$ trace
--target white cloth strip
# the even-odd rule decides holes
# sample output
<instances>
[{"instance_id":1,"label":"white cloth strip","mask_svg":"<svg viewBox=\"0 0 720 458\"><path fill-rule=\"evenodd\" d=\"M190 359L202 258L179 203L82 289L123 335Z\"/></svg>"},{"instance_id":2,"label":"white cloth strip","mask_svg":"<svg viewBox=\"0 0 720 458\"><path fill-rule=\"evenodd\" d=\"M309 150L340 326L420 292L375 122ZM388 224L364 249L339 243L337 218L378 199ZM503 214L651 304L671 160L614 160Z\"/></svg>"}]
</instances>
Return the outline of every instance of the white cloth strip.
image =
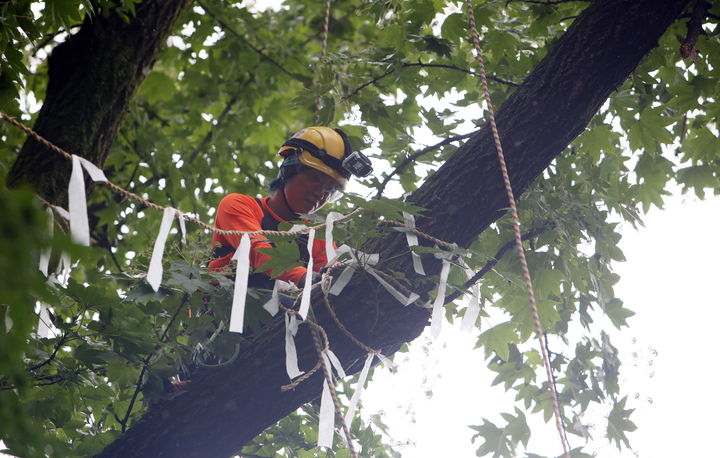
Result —
<instances>
[{"instance_id":1,"label":"white cloth strip","mask_svg":"<svg viewBox=\"0 0 720 458\"><path fill-rule=\"evenodd\" d=\"M353 259L343 271L338 279L334 282L329 291L330 294L339 295L351 279L354 272L354 266L359 266L363 268L370 274L395 298L404 305L408 305L416 301L420 297L415 293L411 293L408 298L398 291L391 285L379 276L372 267L379 262L379 254L367 254L360 251L353 251L349 249L344 249L345 245L338 249L338 253L343 252L348 252Z\"/></svg>"},{"instance_id":2,"label":"white cloth strip","mask_svg":"<svg viewBox=\"0 0 720 458\"><path fill-rule=\"evenodd\" d=\"M107 182L107 179L102 170L98 168L95 164L84 158L78 157L83 167L87 172L91 179L96 182L100 181L101 182Z\"/></svg>"},{"instance_id":3,"label":"white cloth strip","mask_svg":"<svg viewBox=\"0 0 720 458\"><path fill-rule=\"evenodd\" d=\"M382 278L376 273L374 269L370 268L366 271L373 276L390 294L402 304L406 306L416 301L419 297L419 295L415 293L412 293L407 297L398 291L391 285Z\"/></svg>"},{"instance_id":4,"label":"white cloth strip","mask_svg":"<svg viewBox=\"0 0 720 458\"><path fill-rule=\"evenodd\" d=\"M70 219L70 215L69 211L59 206L53 205L52 204L52 208L64 218L69 221Z\"/></svg>"},{"instance_id":5,"label":"white cloth strip","mask_svg":"<svg viewBox=\"0 0 720 458\"><path fill-rule=\"evenodd\" d=\"M289 286L288 283L281 280L275 280L273 288L270 299L263 305L264 309L273 316L277 314L279 310L279 288Z\"/></svg>"},{"instance_id":6,"label":"white cloth strip","mask_svg":"<svg viewBox=\"0 0 720 458\"><path fill-rule=\"evenodd\" d=\"M470 332L474 327L480 312L479 299L479 286L475 284L470 287L470 301L466 309L461 325L461 331L466 332ZM474 273L461 256L458 260L461 267L465 270L467 278L470 279L473 277Z\"/></svg>"},{"instance_id":7,"label":"white cloth strip","mask_svg":"<svg viewBox=\"0 0 720 458\"><path fill-rule=\"evenodd\" d=\"M297 352L294 340L294 335L296 334L298 325L295 316L287 313L285 315L285 341L286 363L286 370L288 375L291 380L303 374L304 372L299 370L298 365Z\"/></svg>"},{"instance_id":8,"label":"white cloth strip","mask_svg":"<svg viewBox=\"0 0 720 458\"><path fill-rule=\"evenodd\" d=\"M14 323L10 315L10 309L9 305L6 309L5 318L5 327L6 333L10 332L12 328Z\"/></svg>"},{"instance_id":9,"label":"white cloth strip","mask_svg":"<svg viewBox=\"0 0 720 458\"><path fill-rule=\"evenodd\" d=\"M358 380L355 391L352 397L345 416L346 426L350 429L356 408L363 391L366 380L373 361L374 355L373 353L369 353L366 359Z\"/></svg>"},{"instance_id":10,"label":"white cloth strip","mask_svg":"<svg viewBox=\"0 0 720 458\"><path fill-rule=\"evenodd\" d=\"M185 220L183 212L177 209L175 209L176 213L176 216L178 220L182 237L182 243L185 244L187 243L186 230Z\"/></svg>"},{"instance_id":11,"label":"white cloth strip","mask_svg":"<svg viewBox=\"0 0 720 458\"><path fill-rule=\"evenodd\" d=\"M69 279L69 274L72 268L71 258L67 252L61 252L60 262L56 270L57 274L56 276L58 280L57 282L64 286L66 286ZM51 278L54 274L50 274L47 278Z\"/></svg>"},{"instance_id":12,"label":"white cloth strip","mask_svg":"<svg viewBox=\"0 0 720 458\"><path fill-rule=\"evenodd\" d=\"M90 177L94 181L107 181L103 172L91 162L74 154L72 157L72 171L69 184L68 193L69 216L71 233L73 241L78 244L85 246L90 246L89 226L87 215L87 206L83 168L87 171Z\"/></svg>"},{"instance_id":13,"label":"white cloth strip","mask_svg":"<svg viewBox=\"0 0 720 458\"><path fill-rule=\"evenodd\" d=\"M381 354L382 353L377 353L376 355L382 362L386 367L392 371L396 369L397 365L387 357L386 356Z\"/></svg>"},{"instance_id":14,"label":"white cloth strip","mask_svg":"<svg viewBox=\"0 0 720 458\"><path fill-rule=\"evenodd\" d=\"M326 218L325 235L325 248L327 259L327 263L328 267L337 258L338 254L334 246L333 234L334 224L335 221L343 216L343 215L337 212L329 212Z\"/></svg>"},{"instance_id":15,"label":"white cloth strip","mask_svg":"<svg viewBox=\"0 0 720 458\"><path fill-rule=\"evenodd\" d=\"M431 332L433 336L437 338L440 334L443 318L444 303L450 264L449 260L443 256L437 295L434 302L431 323Z\"/></svg>"},{"instance_id":16,"label":"white cloth strip","mask_svg":"<svg viewBox=\"0 0 720 458\"><path fill-rule=\"evenodd\" d=\"M309 256L303 289L299 313L302 319L305 320L309 311L311 295L313 271L313 255L312 251L315 234L315 229L310 229L308 236L308 240L307 249Z\"/></svg>"},{"instance_id":17,"label":"white cloth strip","mask_svg":"<svg viewBox=\"0 0 720 458\"><path fill-rule=\"evenodd\" d=\"M39 306L39 317L38 328L37 333L39 338L49 338L51 331L51 321L49 313L49 305L43 302L38 302Z\"/></svg>"},{"instance_id":18,"label":"white cloth strip","mask_svg":"<svg viewBox=\"0 0 720 458\"><path fill-rule=\"evenodd\" d=\"M51 248L47 247L42 250L40 254L39 265L39 269L43 274L46 278L48 276L48 272L49 264L51 253ZM53 235L54 229L54 214L51 208L47 206L46 210L49 220L48 233L51 240Z\"/></svg>"},{"instance_id":19,"label":"white cloth strip","mask_svg":"<svg viewBox=\"0 0 720 458\"><path fill-rule=\"evenodd\" d=\"M339 360L332 350L327 349L327 357L335 369L340 379L346 378L346 374Z\"/></svg>"},{"instance_id":20,"label":"white cloth strip","mask_svg":"<svg viewBox=\"0 0 720 458\"><path fill-rule=\"evenodd\" d=\"M334 295L339 295L352 278L355 268L353 265L348 265L342 272L340 276L337 279L332 285L328 293Z\"/></svg>"},{"instance_id":21,"label":"white cloth strip","mask_svg":"<svg viewBox=\"0 0 720 458\"><path fill-rule=\"evenodd\" d=\"M421 261L421 257L416 253L411 250L413 265L415 272L421 275L426 275ZM409 231L405 231L407 242L409 247L418 246L418 240L417 235L413 232ZM415 220L413 215L406 212L403 212L404 223L411 228L415 230Z\"/></svg>"},{"instance_id":22,"label":"white cloth strip","mask_svg":"<svg viewBox=\"0 0 720 458\"><path fill-rule=\"evenodd\" d=\"M245 304L248 284L249 270L249 258L251 243L249 236L246 232L242 237L239 247L236 250L232 259L237 261L232 305L229 328L230 332L242 333L244 321Z\"/></svg>"},{"instance_id":23,"label":"white cloth strip","mask_svg":"<svg viewBox=\"0 0 720 458\"><path fill-rule=\"evenodd\" d=\"M167 206L164 210L159 232L154 245L148 270L147 277L147 281L155 292L158 291L162 278L163 271L162 260L165 246L176 210Z\"/></svg>"},{"instance_id":24,"label":"white cloth strip","mask_svg":"<svg viewBox=\"0 0 720 458\"><path fill-rule=\"evenodd\" d=\"M70 219L70 225L71 235L74 242L80 245L89 246L89 228L87 216L87 209L84 178L79 156L72 155L72 169L68 191L68 199Z\"/></svg>"},{"instance_id":25,"label":"white cloth strip","mask_svg":"<svg viewBox=\"0 0 720 458\"><path fill-rule=\"evenodd\" d=\"M318 434L318 446L331 448L332 446L334 431L334 409L333 400L326 380L324 380L320 408Z\"/></svg>"}]
</instances>

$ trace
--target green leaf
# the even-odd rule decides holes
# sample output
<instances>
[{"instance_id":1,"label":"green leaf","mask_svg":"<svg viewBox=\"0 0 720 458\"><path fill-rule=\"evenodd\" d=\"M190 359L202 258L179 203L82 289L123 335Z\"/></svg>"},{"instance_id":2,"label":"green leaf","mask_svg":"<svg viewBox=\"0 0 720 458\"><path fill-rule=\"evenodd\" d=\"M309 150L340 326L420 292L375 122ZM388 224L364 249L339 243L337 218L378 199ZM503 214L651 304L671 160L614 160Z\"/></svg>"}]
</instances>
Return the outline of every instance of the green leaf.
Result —
<instances>
[{"instance_id":1,"label":"green leaf","mask_svg":"<svg viewBox=\"0 0 720 458\"><path fill-rule=\"evenodd\" d=\"M292 238L285 238L281 239L274 239L274 246L265 248L258 249L258 251L270 256L270 259L261 264L257 270L259 272L272 271L271 276L274 278L291 269L300 265L299 259L300 255L299 247L296 241Z\"/></svg>"},{"instance_id":2,"label":"green leaf","mask_svg":"<svg viewBox=\"0 0 720 458\"><path fill-rule=\"evenodd\" d=\"M613 404L613 407L608 417L608 424L606 433L606 437L612 442L614 441L618 449L622 450L623 443L628 449L630 446L629 441L626 435L627 432L635 431L637 427L629 418L634 409L625 409L625 406L627 398L625 397Z\"/></svg>"},{"instance_id":3,"label":"green leaf","mask_svg":"<svg viewBox=\"0 0 720 458\"><path fill-rule=\"evenodd\" d=\"M478 346L484 347L485 351L485 357L489 358L494 351L502 360L508 360L509 356L509 345L513 343L518 343L519 340L514 325L510 322L506 322L495 326L483 332L478 339Z\"/></svg>"}]
</instances>

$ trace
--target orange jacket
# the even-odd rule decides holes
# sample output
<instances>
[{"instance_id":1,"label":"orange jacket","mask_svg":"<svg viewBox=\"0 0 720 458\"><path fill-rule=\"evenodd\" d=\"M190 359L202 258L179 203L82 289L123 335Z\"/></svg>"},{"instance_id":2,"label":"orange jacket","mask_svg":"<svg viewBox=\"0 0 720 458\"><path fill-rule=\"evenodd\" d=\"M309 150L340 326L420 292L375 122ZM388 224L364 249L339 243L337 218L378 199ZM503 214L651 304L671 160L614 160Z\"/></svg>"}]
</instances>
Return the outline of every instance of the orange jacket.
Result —
<instances>
[{"instance_id":1,"label":"orange jacket","mask_svg":"<svg viewBox=\"0 0 720 458\"><path fill-rule=\"evenodd\" d=\"M262 223L265 212L274 219L279 222L285 221L271 210L267 203L269 197L260 198L262 209L255 198L241 194L233 193L224 197L218 206L215 222L215 227L222 230L255 231L263 230ZM241 241L241 235L234 235L213 233L212 246L229 246L233 248L232 252L209 262L208 267L212 269L229 265L233 256ZM267 255L258 251L259 248L270 247L271 243L264 237L260 235L251 236L250 266L256 271L265 262L271 258ZM312 252L313 262L313 270L317 271L327 264L327 258L324 240L314 239ZM291 282L299 286L300 279L308 272L306 267L299 266L282 273L276 278ZM270 276L272 271L268 270L261 273Z\"/></svg>"}]
</instances>

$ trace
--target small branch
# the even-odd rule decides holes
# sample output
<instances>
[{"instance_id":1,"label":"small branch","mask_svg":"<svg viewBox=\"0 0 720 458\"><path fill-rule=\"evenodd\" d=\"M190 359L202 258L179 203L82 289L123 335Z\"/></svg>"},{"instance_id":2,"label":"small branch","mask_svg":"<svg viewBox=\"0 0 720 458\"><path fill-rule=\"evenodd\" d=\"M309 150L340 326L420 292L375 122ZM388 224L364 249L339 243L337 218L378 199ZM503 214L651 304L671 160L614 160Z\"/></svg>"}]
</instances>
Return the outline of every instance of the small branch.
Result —
<instances>
[{"instance_id":1,"label":"small branch","mask_svg":"<svg viewBox=\"0 0 720 458\"><path fill-rule=\"evenodd\" d=\"M120 422L123 434L126 431L129 418L132 411L138 395L141 390L144 376L147 370L150 359L154 356L154 352L150 352L143 361L143 367L136 383L136 387L124 417ZM179 305L165 329L160 339L160 343L164 343L168 333L181 311L187 303L189 298L189 294L184 294Z\"/></svg>"},{"instance_id":2,"label":"small branch","mask_svg":"<svg viewBox=\"0 0 720 458\"><path fill-rule=\"evenodd\" d=\"M61 28L56 31L43 37L41 41L34 47L31 57L35 57L39 51L49 44L54 38L63 33L70 33L69 31L63 28ZM83 24L77 24L70 27L71 30L77 28L78 28Z\"/></svg>"},{"instance_id":3,"label":"small branch","mask_svg":"<svg viewBox=\"0 0 720 458\"><path fill-rule=\"evenodd\" d=\"M48 386L60 383L69 380L64 375L56 374L52 375L33 377L34 380L43 380L43 382L36 383L32 386L38 387L43 386ZM0 391L14 390L18 387L15 385L4 385L0 384ZM72 375L78 375L87 370L83 368L74 370Z\"/></svg>"},{"instance_id":4,"label":"small branch","mask_svg":"<svg viewBox=\"0 0 720 458\"><path fill-rule=\"evenodd\" d=\"M462 287L446 297L444 303L446 304L454 300L461 295L478 281L494 267L502 258L505 254L515 246L515 240L514 239L505 243L497 252L494 257L487 262L475 275L464 283ZM555 224L552 220L538 227L530 229L526 233L522 235L522 240L527 240L532 239L549 230L555 227Z\"/></svg>"},{"instance_id":5,"label":"small branch","mask_svg":"<svg viewBox=\"0 0 720 458\"><path fill-rule=\"evenodd\" d=\"M309 81L309 78L303 75L291 72L285 68L279 63L270 57L235 30L201 1L196 2L224 29L244 43L260 56L264 60L275 66L287 75L299 81L304 84Z\"/></svg>"},{"instance_id":6,"label":"small branch","mask_svg":"<svg viewBox=\"0 0 720 458\"><path fill-rule=\"evenodd\" d=\"M690 58L694 63L697 58L698 53L695 47L700 36L700 35L705 33L702 27L705 18L711 5L710 3L704 0L698 0L694 6L687 25L687 34L683 42L680 47L680 53L683 59Z\"/></svg>"},{"instance_id":7,"label":"small branch","mask_svg":"<svg viewBox=\"0 0 720 458\"><path fill-rule=\"evenodd\" d=\"M60 349L67 341L70 333L66 331L66 332L62 334L59 340L56 344L53 352L50 357L43 361L28 368L28 371L34 371L52 362L55 358Z\"/></svg>"},{"instance_id":8,"label":"small branch","mask_svg":"<svg viewBox=\"0 0 720 458\"><path fill-rule=\"evenodd\" d=\"M389 174L385 178L381 184L376 194L375 198L380 198L386 186L392 177L403 171L406 168L414 161L418 158L426 154L450 143L467 138L477 133L477 131L469 133L458 135L445 139L438 143L427 147L419 151L412 154L406 158Z\"/></svg>"},{"instance_id":9,"label":"small branch","mask_svg":"<svg viewBox=\"0 0 720 458\"><path fill-rule=\"evenodd\" d=\"M147 104L143 104L139 106L147 113L149 119L154 119L160 122L163 127L167 127L170 125L170 121L162 117L152 108Z\"/></svg>"},{"instance_id":10,"label":"small branch","mask_svg":"<svg viewBox=\"0 0 720 458\"><path fill-rule=\"evenodd\" d=\"M476 77L480 77L480 74L473 71L458 66L447 64L432 64L419 62L417 63L405 63L400 66L401 69L414 67L423 68L444 68L463 72ZM368 86L377 84L376 83L380 80L399 70L396 67L395 69L389 70L382 74L362 84L343 97L343 100L347 100L354 96ZM487 79L513 87L519 87L520 84L507 80L498 77L493 75L488 75Z\"/></svg>"},{"instance_id":11,"label":"small branch","mask_svg":"<svg viewBox=\"0 0 720 458\"><path fill-rule=\"evenodd\" d=\"M585 3L593 0L507 0L506 5L512 3L523 3L545 5L554 5L568 3Z\"/></svg>"},{"instance_id":12,"label":"small branch","mask_svg":"<svg viewBox=\"0 0 720 458\"><path fill-rule=\"evenodd\" d=\"M247 178L255 184L260 190L264 187L257 177L252 174L246 172L243 170L247 167L243 167L237 158L238 157L234 157L233 159L236 164Z\"/></svg>"},{"instance_id":13,"label":"small branch","mask_svg":"<svg viewBox=\"0 0 720 458\"><path fill-rule=\"evenodd\" d=\"M232 107L236 104L239 99L239 96L246 90L250 83L254 81L254 77L252 76L246 80L238 91L229 99L221 113L214 124L202 140L192 152L188 160L188 163L192 163L209 142L211 141L217 128L221 125L229 113Z\"/></svg>"}]
</instances>

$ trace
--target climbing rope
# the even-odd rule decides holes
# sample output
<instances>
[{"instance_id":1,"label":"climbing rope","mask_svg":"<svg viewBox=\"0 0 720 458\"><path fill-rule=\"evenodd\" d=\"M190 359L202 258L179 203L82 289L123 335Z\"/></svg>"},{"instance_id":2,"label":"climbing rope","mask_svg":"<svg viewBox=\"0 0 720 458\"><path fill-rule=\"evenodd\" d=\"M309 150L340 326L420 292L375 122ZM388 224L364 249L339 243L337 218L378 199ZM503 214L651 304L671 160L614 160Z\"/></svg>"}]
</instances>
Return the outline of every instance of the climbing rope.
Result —
<instances>
[{"instance_id":1,"label":"climbing rope","mask_svg":"<svg viewBox=\"0 0 720 458\"><path fill-rule=\"evenodd\" d=\"M300 383L308 378L320 368L321 368L331 396L336 416L340 418L341 426L350 455L354 458L358 458L358 455L354 448L350 431L341 408L341 403L332 377L331 368L329 367L323 354L329 350L329 339L325 331L321 326L317 324L313 316L309 315L303 322L310 326L313 342L318 358L318 362L311 370L288 385L283 386L281 390L286 391L295 387ZM296 310L280 305L280 308L287 313L293 314L302 319L301 315Z\"/></svg>"},{"instance_id":2,"label":"climbing rope","mask_svg":"<svg viewBox=\"0 0 720 458\"><path fill-rule=\"evenodd\" d=\"M533 319L535 335L539 342L550 391L553 411L555 416L556 424L566 458L570 458L570 448L564 427L556 389L548 355L538 311L532 282L523 246L518 212L505 160L488 85L483 55L471 0L465 0L467 15L480 73L483 93L487 106L491 128L496 148L512 218L515 243L518 258L522 269L523 277Z\"/></svg>"},{"instance_id":3,"label":"climbing rope","mask_svg":"<svg viewBox=\"0 0 720 458\"><path fill-rule=\"evenodd\" d=\"M329 25L331 2L333 0L325 0L325 11L322 38L322 50L321 57L318 64L318 80L320 84L324 77L321 67L327 55L327 49L329 29ZM316 125L320 125L321 96L318 92L315 102L315 112L314 119Z\"/></svg>"}]
</instances>

